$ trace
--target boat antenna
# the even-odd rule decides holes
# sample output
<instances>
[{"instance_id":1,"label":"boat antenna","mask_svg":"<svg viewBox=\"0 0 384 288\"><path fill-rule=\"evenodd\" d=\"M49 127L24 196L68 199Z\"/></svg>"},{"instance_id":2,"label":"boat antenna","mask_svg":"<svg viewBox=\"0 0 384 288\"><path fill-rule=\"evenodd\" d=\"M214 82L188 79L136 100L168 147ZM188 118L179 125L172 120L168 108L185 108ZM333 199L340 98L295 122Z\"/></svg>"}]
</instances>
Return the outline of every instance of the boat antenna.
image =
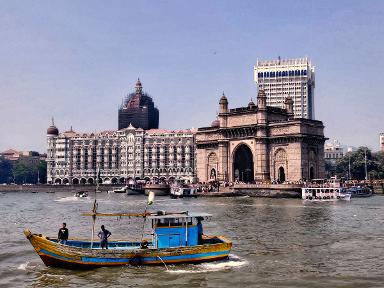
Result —
<instances>
[{"instance_id":1,"label":"boat antenna","mask_svg":"<svg viewBox=\"0 0 384 288\"><path fill-rule=\"evenodd\" d=\"M97 206L98 206L96 197L99 190L100 168L99 170L99 166L97 169L96 184L95 193L95 197L92 212L93 213L92 218L93 221L92 226L91 244L91 249L93 248L94 236L95 226L97 210Z\"/></svg>"}]
</instances>

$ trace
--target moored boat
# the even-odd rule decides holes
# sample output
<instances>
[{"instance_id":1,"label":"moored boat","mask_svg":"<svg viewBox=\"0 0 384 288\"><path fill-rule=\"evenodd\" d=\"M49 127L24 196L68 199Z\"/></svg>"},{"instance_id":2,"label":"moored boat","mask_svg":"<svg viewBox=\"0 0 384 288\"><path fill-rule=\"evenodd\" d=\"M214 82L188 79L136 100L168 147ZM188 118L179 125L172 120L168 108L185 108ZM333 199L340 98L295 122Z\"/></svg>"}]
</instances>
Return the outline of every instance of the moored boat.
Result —
<instances>
[{"instance_id":1,"label":"moored boat","mask_svg":"<svg viewBox=\"0 0 384 288\"><path fill-rule=\"evenodd\" d=\"M196 188L192 186L180 183L174 183L170 188L170 197L173 198L195 197L197 197L197 188Z\"/></svg>"},{"instance_id":2,"label":"moored boat","mask_svg":"<svg viewBox=\"0 0 384 288\"><path fill-rule=\"evenodd\" d=\"M351 195L351 198L362 198L374 196L373 195L372 189L368 188L370 187L362 186L364 187L356 186L352 186L347 189L347 193Z\"/></svg>"},{"instance_id":3,"label":"moored boat","mask_svg":"<svg viewBox=\"0 0 384 288\"><path fill-rule=\"evenodd\" d=\"M124 241L112 241L108 242L109 249L101 249L100 244L92 241L68 240L65 245L58 243L58 239L48 237L41 234L35 234L26 229L24 233L44 263L48 266L75 269L87 269L108 266L137 265L156 265L186 263L197 263L220 260L228 258L233 243L223 236L201 236L199 226L202 220L212 216L205 213L190 213L186 212L176 213L169 213L161 212L157 213L131 214L127 213L89 213L84 215L93 217L100 216L125 217L143 217L151 223L152 230L151 239L142 239L136 242Z\"/></svg>"},{"instance_id":4,"label":"moored boat","mask_svg":"<svg viewBox=\"0 0 384 288\"><path fill-rule=\"evenodd\" d=\"M130 195L137 195L146 193L144 191L143 184L139 183L131 183L133 184L128 184L126 191L127 194Z\"/></svg>"},{"instance_id":5,"label":"moored boat","mask_svg":"<svg viewBox=\"0 0 384 288\"><path fill-rule=\"evenodd\" d=\"M124 193L128 192L126 191L128 187L129 186L122 186L124 187L117 188L112 190L113 193Z\"/></svg>"}]
</instances>

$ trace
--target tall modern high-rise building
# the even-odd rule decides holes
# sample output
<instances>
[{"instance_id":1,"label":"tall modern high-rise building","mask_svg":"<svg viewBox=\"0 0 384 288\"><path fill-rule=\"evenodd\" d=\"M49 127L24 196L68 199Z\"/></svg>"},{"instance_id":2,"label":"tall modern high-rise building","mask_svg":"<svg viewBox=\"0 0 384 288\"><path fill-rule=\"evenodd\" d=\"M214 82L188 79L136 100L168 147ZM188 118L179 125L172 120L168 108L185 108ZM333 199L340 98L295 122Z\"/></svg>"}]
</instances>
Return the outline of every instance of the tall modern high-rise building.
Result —
<instances>
[{"instance_id":1,"label":"tall modern high-rise building","mask_svg":"<svg viewBox=\"0 0 384 288\"><path fill-rule=\"evenodd\" d=\"M384 153L384 133L380 133L380 144L379 142L380 146L380 151Z\"/></svg>"},{"instance_id":2,"label":"tall modern high-rise building","mask_svg":"<svg viewBox=\"0 0 384 288\"><path fill-rule=\"evenodd\" d=\"M158 129L159 125L159 110L155 107L152 99L147 93L143 92L141 83L138 78L135 89L136 91L128 95L124 100L118 112L118 129L120 130L129 127L130 124L137 128L141 128L145 130L154 129Z\"/></svg>"},{"instance_id":3,"label":"tall modern high-rise building","mask_svg":"<svg viewBox=\"0 0 384 288\"><path fill-rule=\"evenodd\" d=\"M314 98L315 76L314 68L308 58L288 59L283 59L279 58L275 60L257 60L257 64L254 68L254 79L258 86L258 90L264 90L267 97L267 106L271 106L284 108L285 99L289 96L293 99L294 105L294 114L295 118L303 118L314 119Z\"/></svg>"}]
</instances>

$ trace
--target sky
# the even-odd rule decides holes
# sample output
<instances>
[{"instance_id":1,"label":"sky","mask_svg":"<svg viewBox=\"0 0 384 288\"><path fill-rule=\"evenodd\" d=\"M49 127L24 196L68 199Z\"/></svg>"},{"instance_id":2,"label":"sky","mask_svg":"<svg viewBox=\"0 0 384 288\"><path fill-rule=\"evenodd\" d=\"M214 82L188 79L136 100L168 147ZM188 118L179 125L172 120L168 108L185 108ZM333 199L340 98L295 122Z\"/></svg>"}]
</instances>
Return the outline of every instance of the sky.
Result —
<instances>
[{"instance_id":1,"label":"sky","mask_svg":"<svg viewBox=\"0 0 384 288\"><path fill-rule=\"evenodd\" d=\"M175 1L128 1L34 1L2 0L0 9L0 152L6 149L46 151L46 131L53 116L56 125L60 131L70 130L71 125L76 132L92 132L117 129L118 108L124 96L132 92L138 77L160 111L160 129L178 129L209 126L216 116L219 99L224 91L232 108L244 106L258 93L253 78L253 68L258 58L264 60L309 57L314 65L316 74L315 103L316 119L324 122L326 137L339 140L342 144L355 147L365 145L377 152L379 148L379 133L384 131L383 95L384 69L384 1L224 1Z\"/></svg>"}]
</instances>

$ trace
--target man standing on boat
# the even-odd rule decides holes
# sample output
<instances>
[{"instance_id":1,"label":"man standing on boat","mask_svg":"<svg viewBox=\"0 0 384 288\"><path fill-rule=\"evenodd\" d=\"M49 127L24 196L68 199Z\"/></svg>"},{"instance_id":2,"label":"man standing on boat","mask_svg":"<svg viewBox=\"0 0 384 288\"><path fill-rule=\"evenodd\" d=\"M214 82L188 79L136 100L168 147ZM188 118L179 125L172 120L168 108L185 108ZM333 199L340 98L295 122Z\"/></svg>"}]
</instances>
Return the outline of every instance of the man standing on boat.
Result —
<instances>
[{"instance_id":1,"label":"man standing on boat","mask_svg":"<svg viewBox=\"0 0 384 288\"><path fill-rule=\"evenodd\" d=\"M63 227L59 229L58 236L58 242L62 244L66 245L68 238L68 229L66 227L66 223L62 223Z\"/></svg>"},{"instance_id":2,"label":"man standing on boat","mask_svg":"<svg viewBox=\"0 0 384 288\"><path fill-rule=\"evenodd\" d=\"M101 225L101 230L103 230L98 233L98 236L101 240L101 246L102 250L103 248L108 249L108 239L110 235L111 237L111 232L105 229L104 225Z\"/></svg>"},{"instance_id":3,"label":"man standing on boat","mask_svg":"<svg viewBox=\"0 0 384 288\"><path fill-rule=\"evenodd\" d=\"M203 227L201 221L204 219L200 217L197 217L197 222L198 238L198 245L201 245L203 242L202 238L203 232Z\"/></svg>"}]
</instances>

